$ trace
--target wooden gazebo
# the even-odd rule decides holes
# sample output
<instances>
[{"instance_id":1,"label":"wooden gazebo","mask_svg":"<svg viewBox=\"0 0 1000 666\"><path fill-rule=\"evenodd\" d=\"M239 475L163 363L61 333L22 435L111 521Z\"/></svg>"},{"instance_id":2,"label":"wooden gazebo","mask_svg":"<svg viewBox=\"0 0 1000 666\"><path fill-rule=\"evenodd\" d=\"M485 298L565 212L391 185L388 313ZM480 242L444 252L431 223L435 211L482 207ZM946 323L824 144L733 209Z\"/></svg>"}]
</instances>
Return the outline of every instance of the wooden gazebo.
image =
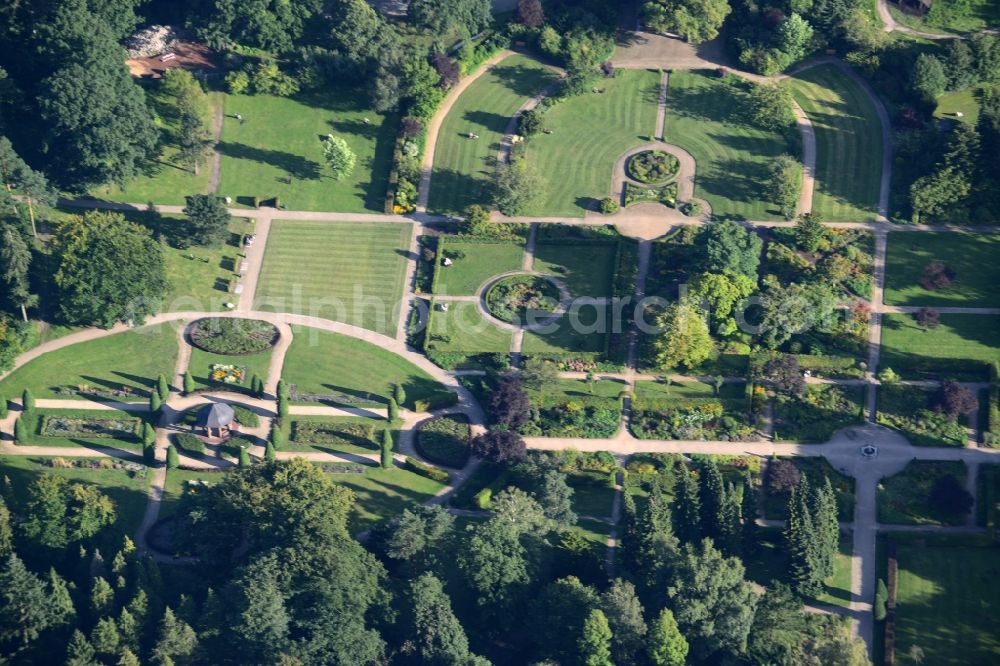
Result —
<instances>
[{"instance_id":1,"label":"wooden gazebo","mask_svg":"<svg viewBox=\"0 0 1000 666\"><path fill-rule=\"evenodd\" d=\"M206 437L221 439L230 435L232 425L235 419L235 414L232 407L224 403L212 403L203 407L199 412L195 427L203 430Z\"/></svg>"}]
</instances>

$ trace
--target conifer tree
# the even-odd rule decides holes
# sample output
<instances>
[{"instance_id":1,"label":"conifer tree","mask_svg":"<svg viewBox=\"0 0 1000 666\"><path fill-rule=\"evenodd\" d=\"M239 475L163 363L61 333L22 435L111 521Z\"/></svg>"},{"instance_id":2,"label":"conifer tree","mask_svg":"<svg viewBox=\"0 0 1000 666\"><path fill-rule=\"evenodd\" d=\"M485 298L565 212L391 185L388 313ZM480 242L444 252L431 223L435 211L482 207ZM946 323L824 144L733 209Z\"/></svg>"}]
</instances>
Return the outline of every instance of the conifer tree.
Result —
<instances>
[{"instance_id":1,"label":"conifer tree","mask_svg":"<svg viewBox=\"0 0 1000 666\"><path fill-rule=\"evenodd\" d=\"M84 635L84 634L77 629L73 633L67 647L65 666L98 666L99 662L96 659L96 654L94 648Z\"/></svg>"},{"instance_id":2,"label":"conifer tree","mask_svg":"<svg viewBox=\"0 0 1000 666\"><path fill-rule=\"evenodd\" d=\"M118 628L121 645L125 646L125 649L137 650L139 645L139 627L133 615L127 608L123 608L120 613L116 623Z\"/></svg>"},{"instance_id":3,"label":"conifer tree","mask_svg":"<svg viewBox=\"0 0 1000 666\"><path fill-rule=\"evenodd\" d=\"M8 415L8 403L6 397L0 393L0 420L5 419Z\"/></svg>"},{"instance_id":4,"label":"conifer tree","mask_svg":"<svg viewBox=\"0 0 1000 666\"><path fill-rule=\"evenodd\" d=\"M157 381L157 392L162 402L166 402L169 398L170 388L168 380L164 374L159 374Z\"/></svg>"},{"instance_id":5,"label":"conifer tree","mask_svg":"<svg viewBox=\"0 0 1000 666\"><path fill-rule=\"evenodd\" d=\"M102 576L98 576L93 579L90 594L90 610L95 619L111 613L114 601L114 591L108 582Z\"/></svg>"},{"instance_id":6,"label":"conifer tree","mask_svg":"<svg viewBox=\"0 0 1000 666\"><path fill-rule=\"evenodd\" d=\"M648 655L651 662L654 666L684 666L689 649L688 643L680 631L672 612L668 609L664 609L648 629Z\"/></svg>"},{"instance_id":7,"label":"conifer tree","mask_svg":"<svg viewBox=\"0 0 1000 666\"><path fill-rule=\"evenodd\" d=\"M792 583L797 592L805 596L816 596L822 592L822 583L823 577L818 567L818 535L815 529L809 501L811 494L807 477L803 476L798 486L792 488L788 502L788 518L785 529L785 542L790 561L790 570Z\"/></svg>"},{"instance_id":8,"label":"conifer tree","mask_svg":"<svg viewBox=\"0 0 1000 666\"><path fill-rule=\"evenodd\" d=\"M885 619L887 615L887 611L888 593L886 585L883 579L878 578L873 609L873 616L876 621L881 621Z\"/></svg>"},{"instance_id":9,"label":"conifer tree","mask_svg":"<svg viewBox=\"0 0 1000 666\"><path fill-rule=\"evenodd\" d=\"M270 436L270 442L273 443L275 450L283 450L287 445L287 437L284 429L281 423L277 421L271 423Z\"/></svg>"},{"instance_id":10,"label":"conifer tree","mask_svg":"<svg viewBox=\"0 0 1000 666\"><path fill-rule=\"evenodd\" d=\"M406 401L406 393L402 383L398 383L394 386L393 397L398 406L404 405Z\"/></svg>"},{"instance_id":11,"label":"conifer tree","mask_svg":"<svg viewBox=\"0 0 1000 666\"><path fill-rule=\"evenodd\" d=\"M383 469L388 469L392 467L393 461L393 438L390 430L387 428L382 431L381 454L381 465Z\"/></svg>"},{"instance_id":12,"label":"conifer tree","mask_svg":"<svg viewBox=\"0 0 1000 666\"><path fill-rule=\"evenodd\" d=\"M278 380L276 387L276 397L280 398L289 399L289 394L287 384L283 378Z\"/></svg>"},{"instance_id":13,"label":"conifer tree","mask_svg":"<svg viewBox=\"0 0 1000 666\"><path fill-rule=\"evenodd\" d=\"M48 600L50 610L53 616L53 624L58 625L69 624L77 616L68 585L64 579L58 574L54 568L50 568L47 586Z\"/></svg>"},{"instance_id":14,"label":"conifer tree","mask_svg":"<svg viewBox=\"0 0 1000 666\"><path fill-rule=\"evenodd\" d=\"M191 394L195 389L193 377L190 370L185 370L183 377L183 392L187 395Z\"/></svg>"},{"instance_id":15,"label":"conifer tree","mask_svg":"<svg viewBox=\"0 0 1000 666\"><path fill-rule=\"evenodd\" d=\"M118 652L120 642L120 638L117 626L114 619L110 617L100 618L91 633L91 642L94 648L97 652L110 655Z\"/></svg>"},{"instance_id":16,"label":"conifer tree","mask_svg":"<svg viewBox=\"0 0 1000 666\"><path fill-rule=\"evenodd\" d=\"M5 558L13 552L13 525L10 512L4 499L0 498L0 558Z\"/></svg>"},{"instance_id":17,"label":"conifer tree","mask_svg":"<svg viewBox=\"0 0 1000 666\"><path fill-rule=\"evenodd\" d=\"M18 416L15 421L14 426L14 434L15 442L20 443L27 443L27 430L22 416Z\"/></svg>"},{"instance_id":18,"label":"conifer tree","mask_svg":"<svg viewBox=\"0 0 1000 666\"><path fill-rule=\"evenodd\" d=\"M275 447L272 441L268 441L265 446L264 461L271 462L276 460L276 454Z\"/></svg>"},{"instance_id":19,"label":"conifer tree","mask_svg":"<svg viewBox=\"0 0 1000 666\"><path fill-rule=\"evenodd\" d=\"M155 443L155 430L148 422L144 422L142 428L142 442L144 446L149 446Z\"/></svg>"},{"instance_id":20,"label":"conifer tree","mask_svg":"<svg viewBox=\"0 0 1000 666\"><path fill-rule=\"evenodd\" d=\"M703 536L719 540L722 534L723 517L722 513L725 500L725 488L722 476L715 461L711 458L701 463L700 470L700 482L699 493L701 504L701 527Z\"/></svg>"},{"instance_id":21,"label":"conifer tree","mask_svg":"<svg viewBox=\"0 0 1000 666\"><path fill-rule=\"evenodd\" d=\"M288 398L279 393L277 399L277 414L278 418L282 420L287 419L289 412Z\"/></svg>"},{"instance_id":22,"label":"conifer tree","mask_svg":"<svg viewBox=\"0 0 1000 666\"><path fill-rule=\"evenodd\" d=\"M248 449L246 446L239 447L238 462L238 467L241 469L245 469L250 467L252 462Z\"/></svg>"},{"instance_id":23,"label":"conifer tree","mask_svg":"<svg viewBox=\"0 0 1000 666\"><path fill-rule=\"evenodd\" d=\"M719 513L719 534L718 541L720 549L730 555L740 556L742 552L741 545L742 541L741 510L741 503L740 494L732 484L727 484L722 506Z\"/></svg>"},{"instance_id":24,"label":"conifer tree","mask_svg":"<svg viewBox=\"0 0 1000 666\"><path fill-rule=\"evenodd\" d=\"M585 620L579 642L580 662L586 666L614 666L611 660L611 646L612 634L606 617L600 609L593 609Z\"/></svg>"},{"instance_id":25,"label":"conifer tree","mask_svg":"<svg viewBox=\"0 0 1000 666\"><path fill-rule=\"evenodd\" d=\"M395 399L390 397L388 401L387 418L390 422L395 422L398 418L398 404Z\"/></svg>"},{"instance_id":26,"label":"conifer tree","mask_svg":"<svg viewBox=\"0 0 1000 666\"><path fill-rule=\"evenodd\" d=\"M750 556L757 552L759 544L757 519L758 513L756 492L748 475L744 478L741 502L742 536L742 547L744 556Z\"/></svg>"},{"instance_id":27,"label":"conifer tree","mask_svg":"<svg viewBox=\"0 0 1000 666\"><path fill-rule=\"evenodd\" d=\"M639 570L641 562L639 552L640 546L639 542L637 509L634 497L628 492L622 494L620 532L619 550L621 554L622 561L626 568L634 572Z\"/></svg>"},{"instance_id":28,"label":"conifer tree","mask_svg":"<svg viewBox=\"0 0 1000 666\"><path fill-rule=\"evenodd\" d=\"M840 534L835 493L828 477L824 477L823 484L814 488L810 507L813 513L814 526L817 531L817 553L818 561L817 566L823 578L828 578L833 575L833 568L839 545Z\"/></svg>"},{"instance_id":29,"label":"conifer tree","mask_svg":"<svg viewBox=\"0 0 1000 666\"><path fill-rule=\"evenodd\" d=\"M174 444L170 444L167 449L166 462L168 469L176 469L179 465L179 455Z\"/></svg>"},{"instance_id":30,"label":"conifer tree","mask_svg":"<svg viewBox=\"0 0 1000 666\"><path fill-rule=\"evenodd\" d=\"M9 554L0 571L0 640L26 647L53 624L54 619L49 603L44 584L36 575L29 571L15 554Z\"/></svg>"},{"instance_id":31,"label":"conifer tree","mask_svg":"<svg viewBox=\"0 0 1000 666\"><path fill-rule=\"evenodd\" d=\"M699 542L701 538L701 505L697 482L683 460L677 467L676 481L674 491L674 533L682 543L692 543Z\"/></svg>"},{"instance_id":32,"label":"conifer tree","mask_svg":"<svg viewBox=\"0 0 1000 666\"><path fill-rule=\"evenodd\" d=\"M31 390L29 389L24 389L22 396L22 406L23 412L27 413L33 411L35 407L35 399Z\"/></svg>"},{"instance_id":33,"label":"conifer tree","mask_svg":"<svg viewBox=\"0 0 1000 666\"><path fill-rule=\"evenodd\" d=\"M149 412L155 417L159 415L162 405L162 401L159 395L156 391L150 392L149 401Z\"/></svg>"},{"instance_id":34,"label":"conifer tree","mask_svg":"<svg viewBox=\"0 0 1000 666\"><path fill-rule=\"evenodd\" d=\"M608 620L612 633L612 655L615 663L620 665L636 663L636 657L640 652L645 642L647 628L643 618L643 608L638 598L633 583L618 578L614 581L609 589L602 594L600 605Z\"/></svg>"},{"instance_id":35,"label":"conifer tree","mask_svg":"<svg viewBox=\"0 0 1000 666\"><path fill-rule=\"evenodd\" d=\"M126 647L121 651L119 660L117 662L117 666L140 666L140 662L130 648Z\"/></svg>"},{"instance_id":36,"label":"conifer tree","mask_svg":"<svg viewBox=\"0 0 1000 666\"><path fill-rule=\"evenodd\" d=\"M174 615L172 609L168 606L165 610L160 625L156 644L153 651L153 659L161 663L169 661L173 662L175 657L184 657L192 654L197 644L197 638L192 628Z\"/></svg>"}]
</instances>

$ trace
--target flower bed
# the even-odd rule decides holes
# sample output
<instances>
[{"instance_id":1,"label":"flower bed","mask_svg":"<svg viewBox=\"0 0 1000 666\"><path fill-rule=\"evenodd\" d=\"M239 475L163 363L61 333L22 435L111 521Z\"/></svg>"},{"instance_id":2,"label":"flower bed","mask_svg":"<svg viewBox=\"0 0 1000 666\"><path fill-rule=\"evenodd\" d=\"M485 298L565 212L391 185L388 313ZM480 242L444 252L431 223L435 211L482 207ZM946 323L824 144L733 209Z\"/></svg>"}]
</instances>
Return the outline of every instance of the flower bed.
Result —
<instances>
[{"instance_id":1,"label":"flower bed","mask_svg":"<svg viewBox=\"0 0 1000 666\"><path fill-rule=\"evenodd\" d=\"M147 470L145 465L112 458L84 459L70 459L59 457L47 459L44 464L50 467L58 469L67 469L71 468L97 470L125 470L132 478L145 478Z\"/></svg>"},{"instance_id":2,"label":"flower bed","mask_svg":"<svg viewBox=\"0 0 1000 666\"><path fill-rule=\"evenodd\" d=\"M54 415L45 415L42 420L39 430L40 435L46 437L95 439L96 438L125 439L138 439L141 426L141 420L137 418L92 418L70 417Z\"/></svg>"},{"instance_id":3,"label":"flower bed","mask_svg":"<svg viewBox=\"0 0 1000 666\"><path fill-rule=\"evenodd\" d=\"M653 150L638 153L629 159L627 165L627 173L630 178L643 183L652 184L660 184L668 182L677 176L680 167L679 160L674 156L663 151Z\"/></svg>"},{"instance_id":4,"label":"flower bed","mask_svg":"<svg viewBox=\"0 0 1000 666\"><path fill-rule=\"evenodd\" d=\"M526 275L518 275L499 280L490 287L486 295L486 306L491 314L502 321L518 324L527 321L528 313L553 313L558 309L560 298L559 290L553 282L543 277Z\"/></svg>"},{"instance_id":5,"label":"flower bed","mask_svg":"<svg viewBox=\"0 0 1000 666\"><path fill-rule=\"evenodd\" d=\"M677 183L672 183L658 187L643 187L630 183L625 183L625 207L640 203L659 203L671 208L675 208L678 188Z\"/></svg>"},{"instance_id":6,"label":"flower bed","mask_svg":"<svg viewBox=\"0 0 1000 666\"><path fill-rule=\"evenodd\" d=\"M245 368L240 367L228 364L212 364L210 367L210 378L214 381L229 384L242 384L246 377L246 372Z\"/></svg>"},{"instance_id":7,"label":"flower bed","mask_svg":"<svg viewBox=\"0 0 1000 666\"><path fill-rule=\"evenodd\" d=\"M469 454L469 443L471 432L467 417L460 415L449 415L431 419L422 424L418 430L416 442L417 449L421 456L434 463L455 468L462 468L468 460Z\"/></svg>"},{"instance_id":8,"label":"flower bed","mask_svg":"<svg viewBox=\"0 0 1000 666\"><path fill-rule=\"evenodd\" d=\"M634 436L640 439L674 440L743 441L753 438L754 429L744 423L745 414L737 413L723 406L722 402L714 401L697 402L689 400L688 404L671 409L657 409L644 407L640 404L636 405L632 422L632 431Z\"/></svg>"},{"instance_id":9,"label":"flower bed","mask_svg":"<svg viewBox=\"0 0 1000 666\"><path fill-rule=\"evenodd\" d=\"M260 353L266 351L275 345L280 336L278 329L270 323L259 320L217 317L200 319L193 324L189 333L191 343L198 348L211 353L226 355L247 355Z\"/></svg>"}]
</instances>

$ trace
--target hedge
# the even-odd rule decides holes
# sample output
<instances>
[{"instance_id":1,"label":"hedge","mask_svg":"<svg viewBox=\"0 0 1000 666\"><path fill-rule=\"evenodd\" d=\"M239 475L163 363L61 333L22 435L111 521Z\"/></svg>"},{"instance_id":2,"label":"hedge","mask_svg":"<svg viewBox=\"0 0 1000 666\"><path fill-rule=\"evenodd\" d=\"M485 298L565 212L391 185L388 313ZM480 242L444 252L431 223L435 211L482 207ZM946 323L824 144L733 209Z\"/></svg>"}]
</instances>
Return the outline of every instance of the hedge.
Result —
<instances>
[{"instance_id":1,"label":"hedge","mask_svg":"<svg viewBox=\"0 0 1000 666\"><path fill-rule=\"evenodd\" d=\"M425 398L414 400L414 411L419 412L425 412L448 408L457 405L459 401L457 393L448 391L435 393Z\"/></svg>"},{"instance_id":2,"label":"hedge","mask_svg":"<svg viewBox=\"0 0 1000 666\"><path fill-rule=\"evenodd\" d=\"M448 415L431 419L421 424L417 431L416 444L417 451L424 458L433 463L455 468L462 468L468 460L471 431L468 418L463 415Z\"/></svg>"},{"instance_id":3,"label":"hedge","mask_svg":"<svg viewBox=\"0 0 1000 666\"><path fill-rule=\"evenodd\" d=\"M205 445L201 438L191 433L175 433L172 437L174 444L180 449L189 454L203 456L205 452Z\"/></svg>"},{"instance_id":4,"label":"hedge","mask_svg":"<svg viewBox=\"0 0 1000 666\"><path fill-rule=\"evenodd\" d=\"M450 476L447 471L439 469L426 465L415 459L407 457L404 464L404 468L419 475L444 484L448 483Z\"/></svg>"},{"instance_id":5,"label":"hedge","mask_svg":"<svg viewBox=\"0 0 1000 666\"><path fill-rule=\"evenodd\" d=\"M234 412L236 422L242 426L253 428L259 427L260 423L259 416L250 409L240 405L231 405Z\"/></svg>"}]
</instances>

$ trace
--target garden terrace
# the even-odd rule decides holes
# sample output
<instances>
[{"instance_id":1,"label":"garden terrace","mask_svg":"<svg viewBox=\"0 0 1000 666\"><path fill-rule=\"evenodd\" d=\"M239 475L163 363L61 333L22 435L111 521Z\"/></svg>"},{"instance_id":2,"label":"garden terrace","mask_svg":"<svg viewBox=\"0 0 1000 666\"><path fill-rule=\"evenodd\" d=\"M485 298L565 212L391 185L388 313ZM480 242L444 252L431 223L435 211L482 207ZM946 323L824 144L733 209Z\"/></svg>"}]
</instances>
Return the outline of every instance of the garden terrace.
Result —
<instances>
[{"instance_id":1,"label":"garden terrace","mask_svg":"<svg viewBox=\"0 0 1000 666\"><path fill-rule=\"evenodd\" d=\"M438 255L435 262L433 288L433 293L438 294L460 296L477 294L480 288L491 278L496 275L521 270L524 258L524 241L490 241L443 236L438 238ZM448 267L441 264L446 257L452 262Z\"/></svg>"},{"instance_id":2,"label":"garden terrace","mask_svg":"<svg viewBox=\"0 0 1000 666\"><path fill-rule=\"evenodd\" d=\"M582 217L587 211L596 210L599 200L610 194L614 167L620 156L630 149L650 141L655 130L661 75L651 70L617 70L613 77L600 80L595 85L602 93L586 92L579 95L553 99L556 103L546 110L545 103L538 109L543 112L542 125L548 133L538 133L525 140L524 156L546 183L542 195L528 214L537 215Z\"/></svg>"},{"instance_id":3,"label":"garden terrace","mask_svg":"<svg viewBox=\"0 0 1000 666\"><path fill-rule=\"evenodd\" d=\"M18 445L57 447L110 447L137 450L141 448L141 438L143 422L155 426L155 419L147 412L128 412L117 410L73 410L37 408L22 415L23 429L27 436L25 441L17 441Z\"/></svg>"},{"instance_id":4,"label":"garden terrace","mask_svg":"<svg viewBox=\"0 0 1000 666\"><path fill-rule=\"evenodd\" d=\"M412 226L408 224L363 222L283 221L272 224L255 298L255 310L290 312L335 320L391 335L395 334L398 321L396 314L400 305Z\"/></svg>"},{"instance_id":5,"label":"garden terrace","mask_svg":"<svg viewBox=\"0 0 1000 666\"><path fill-rule=\"evenodd\" d=\"M526 101L540 92L557 77L548 67L527 56L513 54L486 71L463 92L453 105L442 123L437 137L428 207L430 211L458 215L469 205L481 203L488 198L484 195L492 178L496 156L509 121ZM480 138L470 139L470 133Z\"/></svg>"},{"instance_id":6,"label":"garden terrace","mask_svg":"<svg viewBox=\"0 0 1000 666\"><path fill-rule=\"evenodd\" d=\"M398 355L365 341L310 327L292 326L293 340L285 356L282 375L291 392L292 402L323 402L351 406L385 406L396 385L402 385L407 398L401 407L423 411L418 407L442 406L452 394L425 372Z\"/></svg>"},{"instance_id":7,"label":"garden terrace","mask_svg":"<svg viewBox=\"0 0 1000 666\"><path fill-rule=\"evenodd\" d=\"M210 159L203 160L197 176L192 168L177 163L179 119L176 106L176 99L165 92L158 81L143 86L147 100L154 111L162 129L163 151L159 158L146 163L138 176L130 181L124 189L112 184L96 188L90 194L98 199L121 202L142 203L150 202L165 205L185 205L187 196L208 193L212 170ZM225 94L216 92L208 93L210 117L220 112Z\"/></svg>"},{"instance_id":8,"label":"garden terrace","mask_svg":"<svg viewBox=\"0 0 1000 666\"><path fill-rule=\"evenodd\" d=\"M379 451L383 432L389 425L387 421L361 417L310 417L294 417L290 422L288 444L282 451L312 451L357 454L371 454Z\"/></svg>"},{"instance_id":9,"label":"garden terrace","mask_svg":"<svg viewBox=\"0 0 1000 666\"><path fill-rule=\"evenodd\" d=\"M930 407L933 390L912 386L882 384L878 390L877 423L900 431L914 446L965 446L968 438L964 418L952 423L943 415L933 412Z\"/></svg>"},{"instance_id":10,"label":"garden terrace","mask_svg":"<svg viewBox=\"0 0 1000 666\"><path fill-rule=\"evenodd\" d=\"M729 440L738 441L753 438L755 429L749 422L750 400L746 397L747 386L743 383L724 383L717 393L713 387L700 382L679 382L668 385L664 383L642 381L637 383L633 414L630 424L633 435L640 439L715 440Z\"/></svg>"},{"instance_id":11,"label":"garden terrace","mask_svg":"<svg viewBox=\"0 0 1000 666\"><path fill-rule=\"evenodd\" d=\"M966 233L903 232L889 234L887 249L884 300L887 305L926 306L1000 307L1000 298L995 287L1000 281L1000 262L995 261L1000 252L1000 234ZM944 263L953 275L950 285L931 291L920 284L925 268L935 260Z\"/></svg>"},{"instance_id":12,"label":"garden terrace","mask_svg":"<svg viewBox=\"0 0 1000 666\"><path fill-rule=\"evenodd\" d=\"M1000 580L996 573L996 549L994 543L973 539L936 539L922 535L917 539L904 539L903 535L893 535L897 542L896 555L898 565L896 623L895 630L897 663L901 662L913 646L919 646L924 655L925 663L946 666L996 663L1000 658L1000 640L995 629L995 618L1000 609Z\"/></svg>"},{"instance_id":13,"label":"garden terrace","mask_svg":"<svg viewBox=\"0 0 1000 666\"><path fill-rule=\"evenodd\" d=\"M822 385L807 385L801 397L782 395L777 396L774 403L774 441L788 441L804 443L823 443L829 440L835 432L849 426L864 422L864 386L841 386L826 384Z\"/></svg>"},{"instance_id":14,"label":"garden terrace","mask_svg":"<svg viewBox=\"0 0 1000 666\"><path fill-rule=\"evenodd\" d=\"M942 477L952 477L955 487L965 490L968 471L965 463L957 461L925 461L915 460L910 462L902 472L881 480L878 491L878 519L880 523L910 525L951 525L956 526L966 524L967 512L949 510L954 506L935 496L935 488ZM973 500L969 496L968 500L970 508Z\"/></svg>"},{"instance_id":15,"label":"garden terrace","mask_svg":"<svg viewBox=\"0 0 1000 666\"><path fill-rule=\"evenodd\" d=\"M525 274L518 274L496 280L487 289L484 296L486 308L490 315L499 320L522 327L544 322L560 308L561 296L559 286L548 277Z\"/></svg>"},{"instance_id":16,"label":"garden terrace","mask_svg":"<svg viewBox=\"0 0 1000 666\"><path fill-rule=\"evenodd\" d=\"M679 161L676 157L661 150L646 150L632 156L627 160L626 171L629 178L644 184L657 185L665 184L676 177L679 171L680 165Z\"/></svg>"},{"instance_id":17,"label":"garden terrace","mask_svg":"<svg viewBox=\"0 0 1000 666\"><path fill-rule=\"evenodd\" d=\"M397 116L377 113L367 105L367 89L342 87L288 98L268 95L226 95L221 140L216 148L221 155L221 178L217 194L232 197L236 206L252 206L254 196L264 200L277 198L281 206L290 210L303 210L355 212L383 212L389 173L398 124ZM324 159L321 138L331 133L345 140L357 158L353 172L339 180L332 179ZM238 114L244 118L242 122L234 117Z\"/></svg>"},{"instance_id":18,"label":"garden terrace","mask_svg":"<svg viewBox=\"0 0 1000 666\"><path fill-rule=\"evenodd\" d=\"M524 434L533 436L603 438L612 437L618 430L621 417L621 406L618 396L627 386L619 379L601 379L589 384L584 380L561 379L538 390L529 390L531 406L537 409L537 417L521 430Z\"/></svg>"},{"instance_id":19,"label":"garden terrace","mask_svg":"<svg viewBox=\"0 0 1000 666\"><path fill-rule=\"evenodd\" d=\"M883 147L880 121L871 99L858 83L834 65L827 64L806 69L791 79L791 89L795 99L811 121L816 135L817 149L816 182L812 211L827 220L844 221L873 221L878 213Z\"/></svg>"},{"instance_id":20,"label":"garden terrace","mask_svg":"<svg viewBox=\"0 0 1000 666\"><path fill-rule=\"evenodd\" d=\"M786 153L796 156L800 155L799 138L790 131L787 137L776 132L759 129L751 125L741 109L747 108L742 96L750 84L734 76L721 79L708 71L678 71L671 73L667 94L667 111L664 139L688 151L696 159L695 196L708 201L716 218L766 220L781 218L774 204L762 199L769 164L773 158Z\"/></svg>"},{"instance_id":21,"label":"garden terrace","mask_svg":"<svg viewBox=\"0 0 1000 666\"><path fill-rule=\"evenodd\" d=\"M92 544L105 552L113 552L120 547L125 536L133 536L140 525L146 507L149 478L147 467L138 463L109 458L41 458L18 456L4 456L0 461L0 477L9 481L8 507L13 513L22 514L26 508L28 487L42 474L50 474L63 477L70 481L95 486L112 500L116 515L115 522L98 533Z\"/></svg>"},{"instance_id":22,"label":"garden terrace","mask_svg":"<svg viewBox=\"0 0 1000 666\"><path fill-rule=\"evenodd\" d=\"M10 397L20 396L25 389L31 389L36 398L76 398L93 397L118 400L145 399L149 390L155 388L158 376L172 377L178 352L178 335L168 323L131 330L76 344L49 352L27 363L13 372L0 383L0 394Z\"/></svg>"},{"instance_id":23,"label":"garden terrace","mask_svg":"<svg viewBox=\"0 0 1000 666\"><path fill-rule=\"evenodd\" d=\"M988 381L988 365L1000 360L1000 327L997 315L941 314L939 326L928 328L920 325L914 315L906 314L883 315L880 368L890 368L905 379L953 379L965 381Z\"/></svg>"}]
</instances>

